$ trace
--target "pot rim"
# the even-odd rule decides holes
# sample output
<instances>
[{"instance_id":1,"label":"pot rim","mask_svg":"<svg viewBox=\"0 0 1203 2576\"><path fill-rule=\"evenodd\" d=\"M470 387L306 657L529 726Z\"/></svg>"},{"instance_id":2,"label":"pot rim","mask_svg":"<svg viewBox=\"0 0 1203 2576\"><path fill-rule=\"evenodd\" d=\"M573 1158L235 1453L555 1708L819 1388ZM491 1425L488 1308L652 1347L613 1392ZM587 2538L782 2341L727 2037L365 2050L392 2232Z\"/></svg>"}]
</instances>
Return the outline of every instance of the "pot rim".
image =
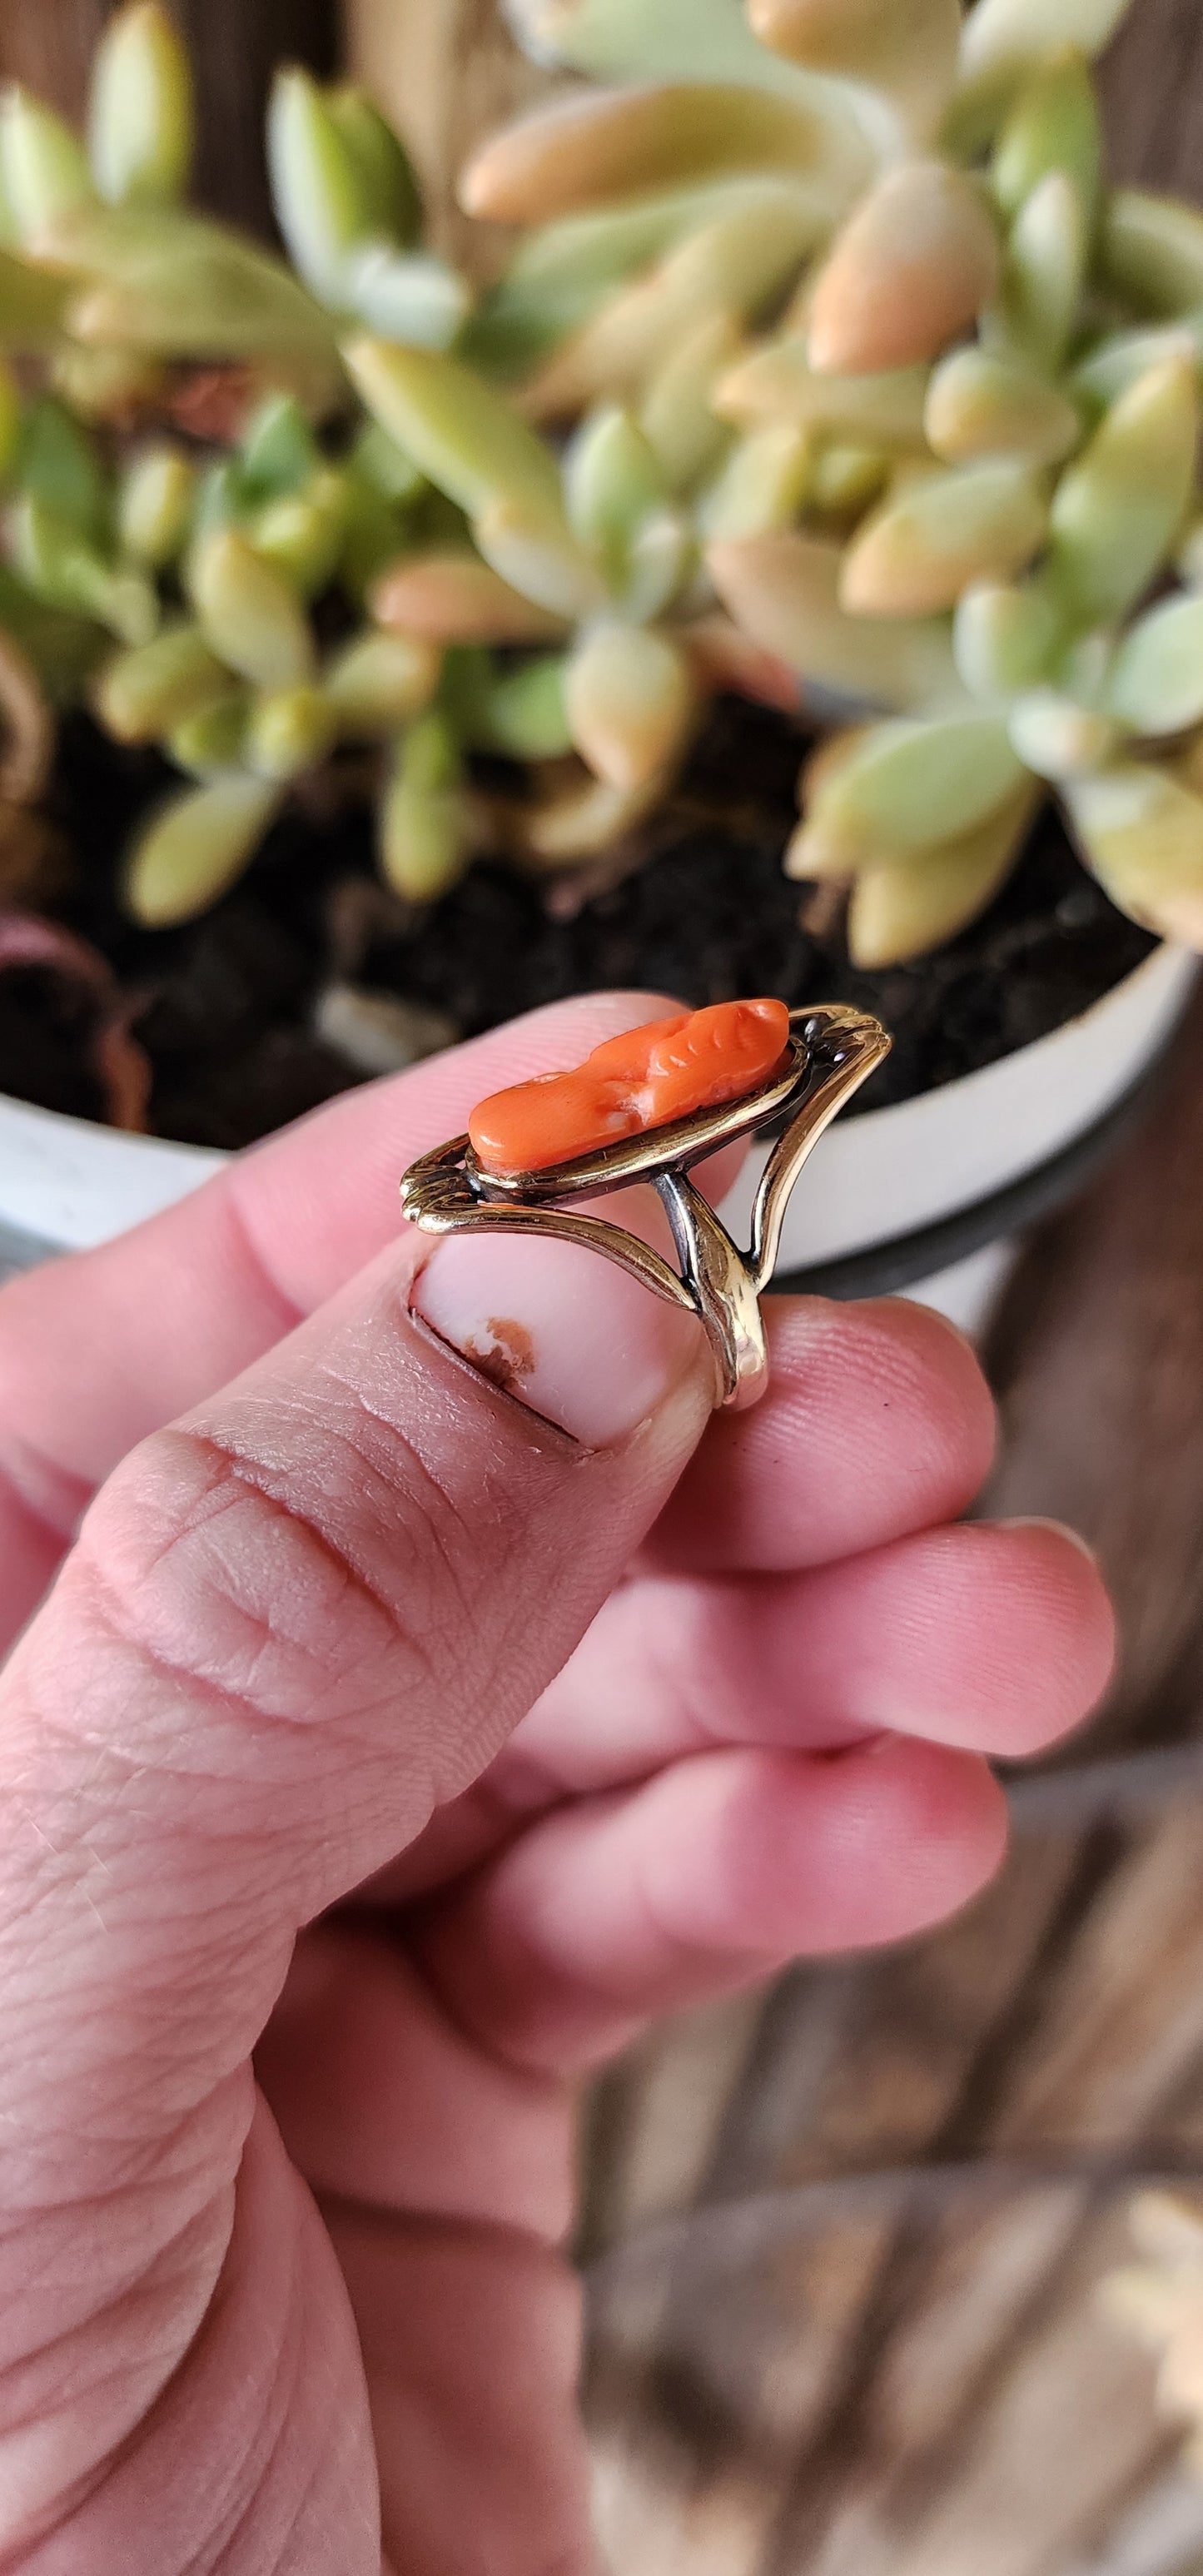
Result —
<instances>
[{"instance_id":1,"label":"pot rim","mask_svg":"<svg viewBox=\"0 0 1203 2576\"><path fill-rule=\"evenodd\" d=\"M229 1153L152 1136L123 1134L104 1125L0 1094L0 1232L48 1251L88 1248L180 1200L227 1164ZM807 1186L812 1193L825 1156L848 1152L848 1140L879 1139L893 1161L906 1154L908 1129L928 1122L935 1103L972 1119L977 1102L1019 1070L1036 1073L1041 1050L1058 1049L1116 1007L1117 998L1168 982L1172 990L1169 1019L1176 1025L1198 962L1164 942L1085 1009L1068 1016L1055 1030L980 1067L897 1103L866 1111L829 1134L815 1159ZM968 1251L990 1237L984 1230L968 1241L974 1224L986 1225L986 1210L1009 1206L1012 1182L1018 1191L1059 1157L1039 1147L1020 1173L1003 1175L1003 1186L965 1189L929 1221L920 1216L913 1225L890 1224L852 1244L821 1248L813 1263L787 1243L782 1278L820 1277L872 1251L886 1256L922 1237L934 1244L947 1223ZM1152 1056L1160 1054L1169 1032L1164 1007L1152 1043L1137 1050L1132 1079L1122 1078L1120 1107L1141 1086ZM1105 1131L1118 1099L1116 1085L1073 1128L1085 1149L1095 1131Z\"/></svg>"}]
</instances>

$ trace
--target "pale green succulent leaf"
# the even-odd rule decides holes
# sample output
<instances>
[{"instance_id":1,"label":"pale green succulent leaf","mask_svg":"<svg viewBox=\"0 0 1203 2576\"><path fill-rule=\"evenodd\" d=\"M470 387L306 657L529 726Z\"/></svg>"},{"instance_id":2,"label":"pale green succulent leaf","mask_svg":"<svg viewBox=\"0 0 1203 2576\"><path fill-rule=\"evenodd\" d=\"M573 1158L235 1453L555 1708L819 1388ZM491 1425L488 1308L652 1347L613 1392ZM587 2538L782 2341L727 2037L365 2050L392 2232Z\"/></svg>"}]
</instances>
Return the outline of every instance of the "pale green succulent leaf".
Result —
<instances>
[{"instance_id":1,"label":"pale green succulent leaf","mask_svg":"<svg viewBox=\"0 0 1203 2576\"><path fill-rule=\"evenodd\" d=\"M310 481L321 463L321 451L304 408L292 394L273 391L255 410L241 440L240 481L249 501L264 501L295 493Z\"/></svg>"},{"instance_id":2,"label":"pale green succulent leaf","mask_svg":"<svg viewBox=\"0 0 1203 2576\"><path fill-rule=\"evenodd\" d=\"M1203 801L1167 771L1151 764L1123 763L1094 777L1069 782L1063 792L1065 805L1083 857L1113 902L1134 920L1160 935L1203 950Z\"/></svg>"},{"instance_id":3,"label":"pale green succulent leaf","mask_svg":"<svg viewBox=\"0 0 1203 2576\"><path fill-rule=\"evenodd\" d=\"M368 214L365 229L406 248L416 244L422 231L423 207L421 191L410 156L395 130L364 92L348 82L325 91L326 105L357 177L360 199Z\"/></svg>"},{"instance_id":4,"label":"pale green succulent leaf","mask_svg":"<svg viewBox=\"0 0 1203 2576\"><path fill-rule=\"evenodd\" d=\"M997 142L991 169L993 189L1006 216L1015 218L1038 187L1052 172L1062 172L1074 185L1088 228L1092 228L1099 203L1104 164L1104 141L1096 93L1082 54L1067 49L1042 62L1022 87Z\"/></svg>"},{"instance_id":5,"label":"pale green succulent leaf","mask_svg":"<svg viewBox=\"0 0 1203 2576\"><path fill-rule=\"evenodd\" d=\"M431 702L440 683L442 655L434 645L410 635L369 629L343 647L323 674L323 689L341 732L354 738L388 737L410 722Z\"/></svg>"},{"instance_id":6,"label":"pale green succulent leaf","mask_svg":"<svg viewBox=\"0 0 1203 2576\"><path fill-rule=\"evenodd\" d=\"M486 695L478 737L480 747L522 762L563 758L573 747L566 697L567 659L561 654L537 656L495 680Z\"/></svg>"},{"instance_id":7,"label":"pale green succulent leaf","mask_svg":"<svg viewBox=\"0 0 1203 2576\"><path fill-rule=\"evenodd\" d=\"M763 43L808 70L854 84L868 128L879 135L886 152L896 152L900 141L919 148L930 141L950 100L957 79L961 22L960 0L749 0L749 22Z\"/></svg>"},{"instance_id":8,"label":"pale green succulent leaf","mask_svg":"<svg viewBox=\"0 0 1203 2576\"><path fill-rule=\"evenodd\" d=\"M1099 623L1121 616L1137 601L1172 552L1184 520L1193 486L1199 419L1196 371L1180 359L1155 366L1116 402L1079 460L1063 475L1053 502L1050 577L1066 606L1084 622Z\"/></svg>"},{"instance_id":9,"label":"pale green succulent leaf","mask_svg":"<svg viewBox=\"0 0 1203 2576\"><path fill-rule=\"evenodd\" d=\"M8 517L9 552L18 575L40 601L52 609L94 620L124 644L137 645L151 640L159 621L158 595L143 574L132 568L116 567L93 548L74 525L27 492L19 495Z\"/></svg>"},{"instance_id":10,"label":"pale green succulent leaf","mask_svg":"<svg viewBox=\"0 0 1203 2576\"><path fill-rule=\"evenodd\" d=\"M825 191L829 221L839 213L849 192L845 154L831 171L832 126L803 103L751 85L694 81L567 93L484 143L468 166L460 182L461 204L474 217L525 225L551 223L566 215L616 204L646 193L757 172L802 173Z\"/></svg>"},{"instance_id":11,"label":"pale green succulent leaf","mask_svg":"<svg viewBox=\"0 0 1203 2576\"><path fill-rule=\"evenodd\" d=\"M166 738L165 749L175 765L201 783L221 779L243 769L251 700L249 694L227 678L226 691L182 718Z\"/></svg>"},{"instance_id":12,"label":"pale green succulent leaf","mask_svg":"<svg viewBox=\"0 0 1203 2576\"><path fill-rule=\"evenodd\" d=\"M793 280L823 228L813 202L803 188L784 183L722 214L677 247L654 269L604 302L582 331L566 340L534 378L526 397L528 409L543 419L572 418L596 399L643 397L663 361L665 349L720 311L750 322L775 303Z\"/></svg>"},{"instance_id":13,"label":"pale green succulent leaf","mask_svg":"<svg viewBox=\"0 0 1203 2576\"><path fill-rule=\"evenodd\" d=\"M1038 186L1022 208L1011 230L1002 308L1007 328L1019 349L1039 366L1055 371L1063 364L1078 323L1089 260L1090 240L1087 220L1075 183L1061 171L1053 171Z\"/></svg>"},{"instance_id":14,"label":"pale green succulent leaf","mask_svg":"<svg viewBox=\"0 0 1203 2576\"><path fill-rule=\"evenodd\" d=\"M88 344L116 345L165 358L243 359L266 366L279 362L307 372L315 400L327 402L342 380L330 318L281 263L249 241L206 219L169 209L87 207L58 221L44 243L42 256L83 279L69 307L69 328Z\"/></svg>"},{"instance_id":15,"label":"pale green succulent leaf","mask_svg":"<svg viewBox=\"0 0 1203 2576\"><path fill-rule=\"evenodd\" d=\"M1038 793L1024 787L990 820L958 840L859 872L852 891L847 931L850 958L861 971L876 971L923 956L956 936L983 913L1000 891L1018 861L1038 804Z\"/></svg>"},{"instance_id":16,"label":"pale green succulent leaf","mask_svg":"<svg viewBox=\"0 0 1203 2576\"><path fill-rule=\"evenodd\" d=\"M993 355L977 346L957 349L935 367L928 391L926 413L927 441L938 456L953 464L993 455L1017 456L1036 466L1062 463L1081 441L1084 426L1078 406L1045 375L1013 359Z\"/></svg>"},{"instance_id":17,"label":"pale green succulent leaf","mask_svg":"<svg viewBox=\"0 0 1203 2576\"><path fill-rule=\"evenodd\" d=\"M1138 734L1154 737L1177 734L1203 722L1203 597L1173 597L1154 609L1132 628L1119 646L1109 677L1107 702L1113 713Z\"/></svg>"},{"instance_id":18,"label":"pale green succulent leaf","mask_svg":"<svg viewBox=\"0 0 1203 2576\"><path fill-rule=\"evenodd\" d=\"M549 527L540 515L530 516L521 504L500 496L481 511L472 524L474 540L486 564L510 587L547 614L571 623L596 612L606 601L606 585L598 568L577 544L566 525Z\"/></svg>"},{"instance_id":19,"label":"pale green succulent leaf","mask_svg":"<svg viewBox=\"0 0 1203 2576\"><path fill-rule=\"evenodd\" d=\"M345 354L349 371L370 412L426 476L474 518L500 499L520 508L530 521L550 534L566 530L560 476L554 453L502 396L458 361L436 353L395 347L370 338L352 341Z\"/></svg>"},{"instance_id":20,"label":"pale green succulent leaf","mask_svg":"<svg viewBox=\"0 0 1203 2576\"><path fill-rule=\"evenodd\" d=\"M683 755L696 719L696 690L688 659L666 635L603 621L581 638L569 662L565 679L565 700L572 742L595 775L620 791L637 790L654 779L667 777Z\"/></svg>"},{"instance_id":21,"label":"pale green succulent leaf","mask_svg":"<svg viewBox=\"0 0 1203 2576\"><path fill-rule=\"evenodd\" d=\"M920 711L965 706L968 698L953 661L950 624L943 620L874 620L848 614L839 602L843 549L792 529L758 539L712 544L705 558L716 592L733 619L754 644L797 672L813 705L833 698L846 703Z\"/></svg>"},{"instance_id":22,"label":"pale green succulent leaf","mask_svg":"<svg viewBox=\"0 0 1203 2576\"><path fill-rule=\"evenodd\" d=\"M761 428L737 443L712 486L699 498L698 525L705 542L720 542L758 537L794 524L809 496L814 472L814 443L809 431L787 422L774 422Z\"/></svg>"},{"instance_id":23,"label":"pale green succulent leaf","mask_svg":"<svg viewBox=\"0 0 1203 2576\"><path fill-rule=\"evenodd\" d=\"M433 708L410 729L399 746L394 774L382 804L379 823L381 869L389 885L406 900L419 903L438 899L461 878L471 858L471 827L458 741L444 714Z\"/></svg>"},{"instance_id":24,"label":"pale green succulent leaf","mask_svg":"<svg viewBox=\"0 0 1203 2576\"><path fill-rule=\"evenodd\" d=\"M129 0L110 21L94 59L89 114L89 152L93 175L101 196L113 204L169 205L179 202L188 190L194 147L193 91L188 56L168 15L154 0Z\"/></svg>"},{"instance_id":25,"label":"pale green succulent leaf","mask_svg":"<svg viewBox=\"0 0 1203 2576\"><path fill-rule=\"evenodd\" d=\"M849 549L841 576L842 604L854 615L881 617L933 614L954 608L967 586L980 580L1008 580L1031 563L1045 541L1049 520L1048 501L1041 479L1021 460L993 458L918 477L882 504L862 526Z\"/></svg>"},{"instance_id":26,"label":"pale green succulent leaf","mask_svg":"<svg viewBox=\"0 0 1203 2576\"><path fill-rule=\"evenodd\" d=\"M813 85L766 51L751 32L741 0L660 0L653 10L642 0L504 0L506 15L520 44L538 62L558 64L598 80L694 80L743 82L793 95L812 95Z\"/></svg>"},{"instance_id":27,"label":"pale green succulent leaf","mask_svg":"<svg viewBox=\"0 0 1203 2576\"><path fill-rule=\"evenodd\" d=\"M724 418L743 424L780 419L828 436L850 439L881 447L923 451L928 370L921 368L843 376L821 373L811 367L805 337L790 334L741 360L718 382L715 404Z\"/></svg>"},{"instance_id":28,"label":"pale green succulent leaf","mask_svg":"<svg viewBox=\"0 0 1203 2576\"><path fill-rule=\"evenodd\" d=\"M195 550L189 570L190 591L203 631L219 659L256 689L270 692L312 680L316 666L313 636L295 587L257 552L245 535L233 527L202 538Z\"/></svg>"},{"instance_id":29,"label":"pale green succulent leaf","mask_svg":"<svg viewBox=\"0 0 1203 2576\"><path fill-rule=\"evenodd\" d=\"M673 347L647 387L639 423L658 460L668 490L675 495L689 490L717 463L731 436L725 424L716 417L713 399L717 379L731 367L741 341L733 316L720 311L705 317Z\"/></svg>"},{"instance_id":30,"label":"pale green succulent leaf","mask_svg":"<svg viewBox=\"0 0 1203 2576\"><path fill-rule=\"evenodd\" d=\"M466 280L450 263L432 255L399 253L385 243L368 241L354 251L347 260L337 300L342 311L363 323L370 332L397 342L438 351L449 349L459 336L470 310L472 296Z\"/></svg>"},{"instance_id":31,"label":"pale green succulent leaf","mask_svg":"<svg viewBox=\"0 0 1203 2576\"><path fill-rule=\"evenodd\" d=\"M246 533L257 554L283 574L287 582L306 600L313 600L330 584L342 560L352 512L352 496L347 477L341 470L323 465L301 491L272 499L246 521Z\"/></svg>"},{"instance_id":32,"label":"pale green succulent leaf","mask_svg":"<svg viewBox=\"0 0 1203 2576\"><path fill-rule=\"evenodd\" d=\"M394 508L404 508L417 499L426 487L423 477L414 462L377 422L369 421L358 433L349 459L352 470Z\"/></svg>"},{"instance_id":33,"label":"pale green succulent leaf","mask_svg":"<svg viewBox=\"0 0 1203 2576\"><path fill-rule=\"evenodd\" d=\"M197 482L195 465L179 447L159 442L135 454L124 468L118 488L117 525L121 552L153 571L163 571L179 558L190 536L195 513Z\"/></svg>"},{"instance_id":34,"label":"pale green succulent leaf","mask_svg":"<svg viewBox=\"0 0 1203 2576\"><path fill-rule=\"evenodd\" d=\"M276 73L268 113L268 153L275 213L294 265L310 290L322 301L340 308L347 259L352 250L375 231L371 198L321 86L308 72L295 65Z\"/></svg>"},{"instance_id":35,"label":"pale green succulent leaf","mask_svg":"<svg viewBox=\"0 0 1203 2576\"><path fill-rule=\"evenodd\" d=\"M1156 316L1194 315L1203 304L1203 214L1184 202L1122 187L1111 193L1105 208L1100 248L1101 267L1106 280L1136 306L1137 311Z\"/></svg>"},{"instance_id":36,"label":"pale green succulent leaf","mask_svg":"<svg viewBox=\"0 0 1203 2576\"><path fill-rule=\"evenodd\" d=\"M616 596L616 605L634 626L653 623L663 617L694 581L699 571L699 543L690 515L671 508L651 511L634 533L627 554L625 577Z\"/></svg>"},{"instance_id":37,"label":"pale green succulent leaf","mask_svg":"<svg viewBox=\"0 0 1203 2576\"><path fill-rule=\"evenodd\" d=\"M230 695L230 673L214 653L201 629L196 624L176 622L143 646L116 654L103 666L95 681L94 704L101 722L116 740L129 744L151 743L169 735L182 723Z\"/></svg>"},{"instance_id":38,"label":"pale green succulent leaf","mask_svg":"<svg viewBox=\"0 0 1203 2576\"><path fill-rule=\"evenodd\" d=\"M1203 372L1203 310L1193 319L1156 329L1123 330L1108 334L1074 366L1068 380L1069 391L1096 412L1108 409L1153 367L1168 360L1181 359Z\"/></svg>"},{"instance_id":39,"label":"pale green succulent leaf","mask_svg":"<svg viewBox=\"0 0 1203 2576\"><path fill-rule=\"evenodd\" d=\"M1040 583L1017 585L986 583L972 585L959 601L954 621L954 650L960 675L968 691L984 703L1004 707L1010 700L1049 678L1064 640L1064 624Z\"/></svg>"},{"instance_id":40,"label":"pale green succulent leaf","mask_svg":"<svg viewBox=\"0 0 1203 2576\"><path fill-rule=\"evenodd\" d=\"M0 183L20 244L39 248L51 228L91 204L94 193L86 158L72 130L44 104L19 87L11 87L0 99Z\"/></svg>"},{"instance_id":41,"label":"pale green succulent leaf","mask_svg":"<svg viewBox=\"0 0 1203 2576\"><path fill-rule=\"evenodd\" d=\"M504 276L468 323L465 347L474 360L506 376L522 373L565 338L588 323L608 296L725 214L779 201L781 182L742 176L706 186L655 192L620 207L574 217L543 227L519 242ZM816 211L813 238L821 238L822 224Z\"/></svg>"},{"instance_id":42,"label":"pale green succulent leaf","mask_svg":"<svg viewBox=\"0 0 1203 2576\"><path fill-rule=\"evenodd\" d=\"M966 19L961 48L961 88L951 118L951 132L962 148L971 148L990 136L998 117L1036 66L1061 47L1072 47L1090 59L1103 51L1126 15L1132 0L977 0Z\"/></svg>"},{"instance_id":43,"label":"pale green succulent leaf","mask_svg":"<svg viewBox=\"0 0 1203 2576\"><path fill-rule=\"evenodd\" d=\"M589 416L571 441L564 457L564 487L569 523L578 541L598 561L609 589L617 593L626 577L630 548L637 531L650 514L667 506L669 488L653 446L630 412L612 404Z\"/></svg>"},{"instance_id":44,"label":"pale green succulent leaf","mask_svg":"<svg viewBox=\"0 0 1203 2576\"><path fill-rule=\"evenodd\" d=\"M58 521L71 527L94 548L107 550L112 538L112 508L109 482L97 443L60 401L45 395L30 405L22 419L15 471L23 494L49 509Z\"/></svg>"},{"instance_id":45,"label":"pale green succulent leaf","mask_svg":"<svg viewBox=\"0 0 1203 2576\"><path fill-rule=\"evenodd\" d=\"M1011 743L1026 767L1036 776L1058 784L1098 769L1113 758L1123 742L1124 729L1116 718L1080 703L1070 696L1053 688L1038 688L1018 697L1010 712L1009 727Z\"/></svg>"},{"instance_id":46,"label":"pale green succulent leaf","mask_svg":"<svg viewBox=\"0 0 1203 2576\"><path fill-rule=\"evenodd\" d=\"M125 901L134 918L149 928L167 928L196 918L231 888L250 863L279 806L282 790L271 782L235 775L174 797L155 816L129 854L125 875Z\"/></svg>"},{"instance_id":47,"label":"pale green succulent leaf","mask_svg":"<svg viewBox=\"0 0 1203 2576\"><path fill-rule=\"evenodd\" d=\"M911 854L977 829L1015 796L1023 781L1023 764L1013 748L1004 722L979 714L920 723L891 722L869 727L844 760L823 778L807 817L830 846L845 849L851 875L860 865Z\"/></svg>"},{"instance_id":48,"label":"pale green succulent leaf","mask_svg":"<svg viewBox=\"0 0 1203 2576\"><path fill-rule=\"evenodd\" d=\"M336 715L319 685L303 683L258 696L250 711L246 729L244 755L247 767L258 777L284 785L319 764L331 750L337 731Z\"/></svg>"}]
</instances>

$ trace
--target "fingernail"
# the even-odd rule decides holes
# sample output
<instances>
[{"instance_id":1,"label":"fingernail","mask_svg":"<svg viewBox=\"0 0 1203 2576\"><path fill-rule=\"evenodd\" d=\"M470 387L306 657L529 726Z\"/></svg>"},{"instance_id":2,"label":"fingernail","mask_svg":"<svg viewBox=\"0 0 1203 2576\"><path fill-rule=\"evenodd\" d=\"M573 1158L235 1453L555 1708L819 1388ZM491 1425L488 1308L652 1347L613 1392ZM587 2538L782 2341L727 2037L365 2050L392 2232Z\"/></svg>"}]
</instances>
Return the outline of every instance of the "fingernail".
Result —
<instances>
[{"instance_id":1,"label":"fingernail","mask_svg":"<svg viewBox=\"0 0 1203 2576\"><path fill-rule=\"evenodd\" d=\"M1052 1516L1029 1514L997 1520L993 1526L1008 1531L1023 1532L1036 1530L1050 1533L1072 1544L1092 1566L1098 1566L1098 1553L1089 1541L1074 1527Z\"/></svg>"},{"instance_id":2,"label":"fingernail","mask_svg":"<svg viewBox=\"0 0 1203 2576\"><path fill-rule=\"evenodd\" d=\"M616 1446L654 1413L689 1370L711 1367L699 1324L660 1300L602 1256L547 1238L536 1243L502 1235L462 1235L441 1240L414 1284L411 1309L440 1337L496 1386L591 1450Z\"/></svg>"}]
</instances>

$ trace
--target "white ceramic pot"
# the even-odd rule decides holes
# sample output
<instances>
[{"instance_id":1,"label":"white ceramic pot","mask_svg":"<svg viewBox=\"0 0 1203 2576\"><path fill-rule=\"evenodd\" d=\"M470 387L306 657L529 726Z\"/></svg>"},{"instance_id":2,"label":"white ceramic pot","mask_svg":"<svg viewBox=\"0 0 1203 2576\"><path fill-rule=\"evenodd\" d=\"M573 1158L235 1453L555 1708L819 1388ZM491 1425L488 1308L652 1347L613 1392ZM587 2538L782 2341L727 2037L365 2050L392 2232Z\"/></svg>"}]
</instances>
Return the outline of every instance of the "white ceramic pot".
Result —
<instances>
[{"instance_id":1,"label":"white ceramic pot","mask_svg":"<svg viewBox=\"0 0 1203 2576\"><path fill-rule=\"evenodd\" d=\"M939 1307L967 1329L976 1329L1006 1270L1014 1218L1004 1203L1009 1192L1022 1202L1022 1183L1054 1166L1116 1110L1160 1054L1183 1012L1200 969L1195 953L1164 944L1095 1005L1045 1038L908 1102L838 1122L820 1142L790 1208L779 1263L780 1274L818 1273L817 1283L868 1294L875 1277ZM726 1213L737 1234L746 1223L759 1172L755 1164L745 1173ZM947 1261L941 1257L941 1239L966 1238Z\"/></svg>"},{"instance_id":2,"label":"white ceramic pot","mask_svg":"<svg viewBox=\"0 0 1203 2576\"><path fill-rule=\"evenodd\" d=\"M897 1247L898 1275L887 1282L934 1302L971 1329L1005 1268L1011 1227L989 1213L1002 1192L1047 1167L1105 1120L1160 1052L1185 1005L1199 967L1193 954L1164 945L1094 1007L1047 1038L917 1099L839 1123L822 1139L792 1205L781 1256L782 1272L819 1272ZM187 1194L222 1165L221 1154L133 1136L0 1097L0 1230L51 1249L94 1246ZM934 1258L922 1276L924 1241L952 1219L979 1210L978 1239L949 1264ZM725 1213L743 1240L757 1173L753 1163Z\"/></svg>"}]
</instances>

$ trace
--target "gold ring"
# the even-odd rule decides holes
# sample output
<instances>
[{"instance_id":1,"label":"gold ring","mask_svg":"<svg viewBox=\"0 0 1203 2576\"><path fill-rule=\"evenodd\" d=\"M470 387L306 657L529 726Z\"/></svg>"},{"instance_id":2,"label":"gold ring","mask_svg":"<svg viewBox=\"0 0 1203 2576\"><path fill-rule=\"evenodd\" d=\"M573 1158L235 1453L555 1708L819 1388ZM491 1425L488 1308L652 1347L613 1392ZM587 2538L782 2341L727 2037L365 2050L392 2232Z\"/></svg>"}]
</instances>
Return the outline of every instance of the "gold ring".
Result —
<instances>
[{"instance_id":1,"label":"gold ring","mask_svg":"<svg viewBox=\"0 0 1203 2576\"><path fill-rule=\"evenodd\" d=\"M787 1206L805 1163L825 1130L890 1051L892 1040L878 1020L849 1006L833 1005L789 1013L787 1043L772 1073L744 1095L719 1101L541 1168L502 1172L484 1167L469 1133L416 1160L401 1180L402 1213L422 1230L437 1236L471 1231L537 1234L579 1244L614 1262L662 1299L697 1316L709 1339L718 1374L717 1405L745 1409L763 1397L768 1383L768 1356L760 1300L774 1273ZM750 1248L742 1253L688 1173L720 1149L784 1120L755 1197ZM616 1224L563 1203L607 1195L642 1182L654 1187L667 1213L680 1265L678 1272L649 1245ZM701 1013L657 1026L690 1032L711 1015ZM529 1110L541 1085L521 1086ZM719 1009L765 1010L765 1005L723 1005ZM630 1032L633 1041L657 1032Z\"/></svg>"}]
</instances>

